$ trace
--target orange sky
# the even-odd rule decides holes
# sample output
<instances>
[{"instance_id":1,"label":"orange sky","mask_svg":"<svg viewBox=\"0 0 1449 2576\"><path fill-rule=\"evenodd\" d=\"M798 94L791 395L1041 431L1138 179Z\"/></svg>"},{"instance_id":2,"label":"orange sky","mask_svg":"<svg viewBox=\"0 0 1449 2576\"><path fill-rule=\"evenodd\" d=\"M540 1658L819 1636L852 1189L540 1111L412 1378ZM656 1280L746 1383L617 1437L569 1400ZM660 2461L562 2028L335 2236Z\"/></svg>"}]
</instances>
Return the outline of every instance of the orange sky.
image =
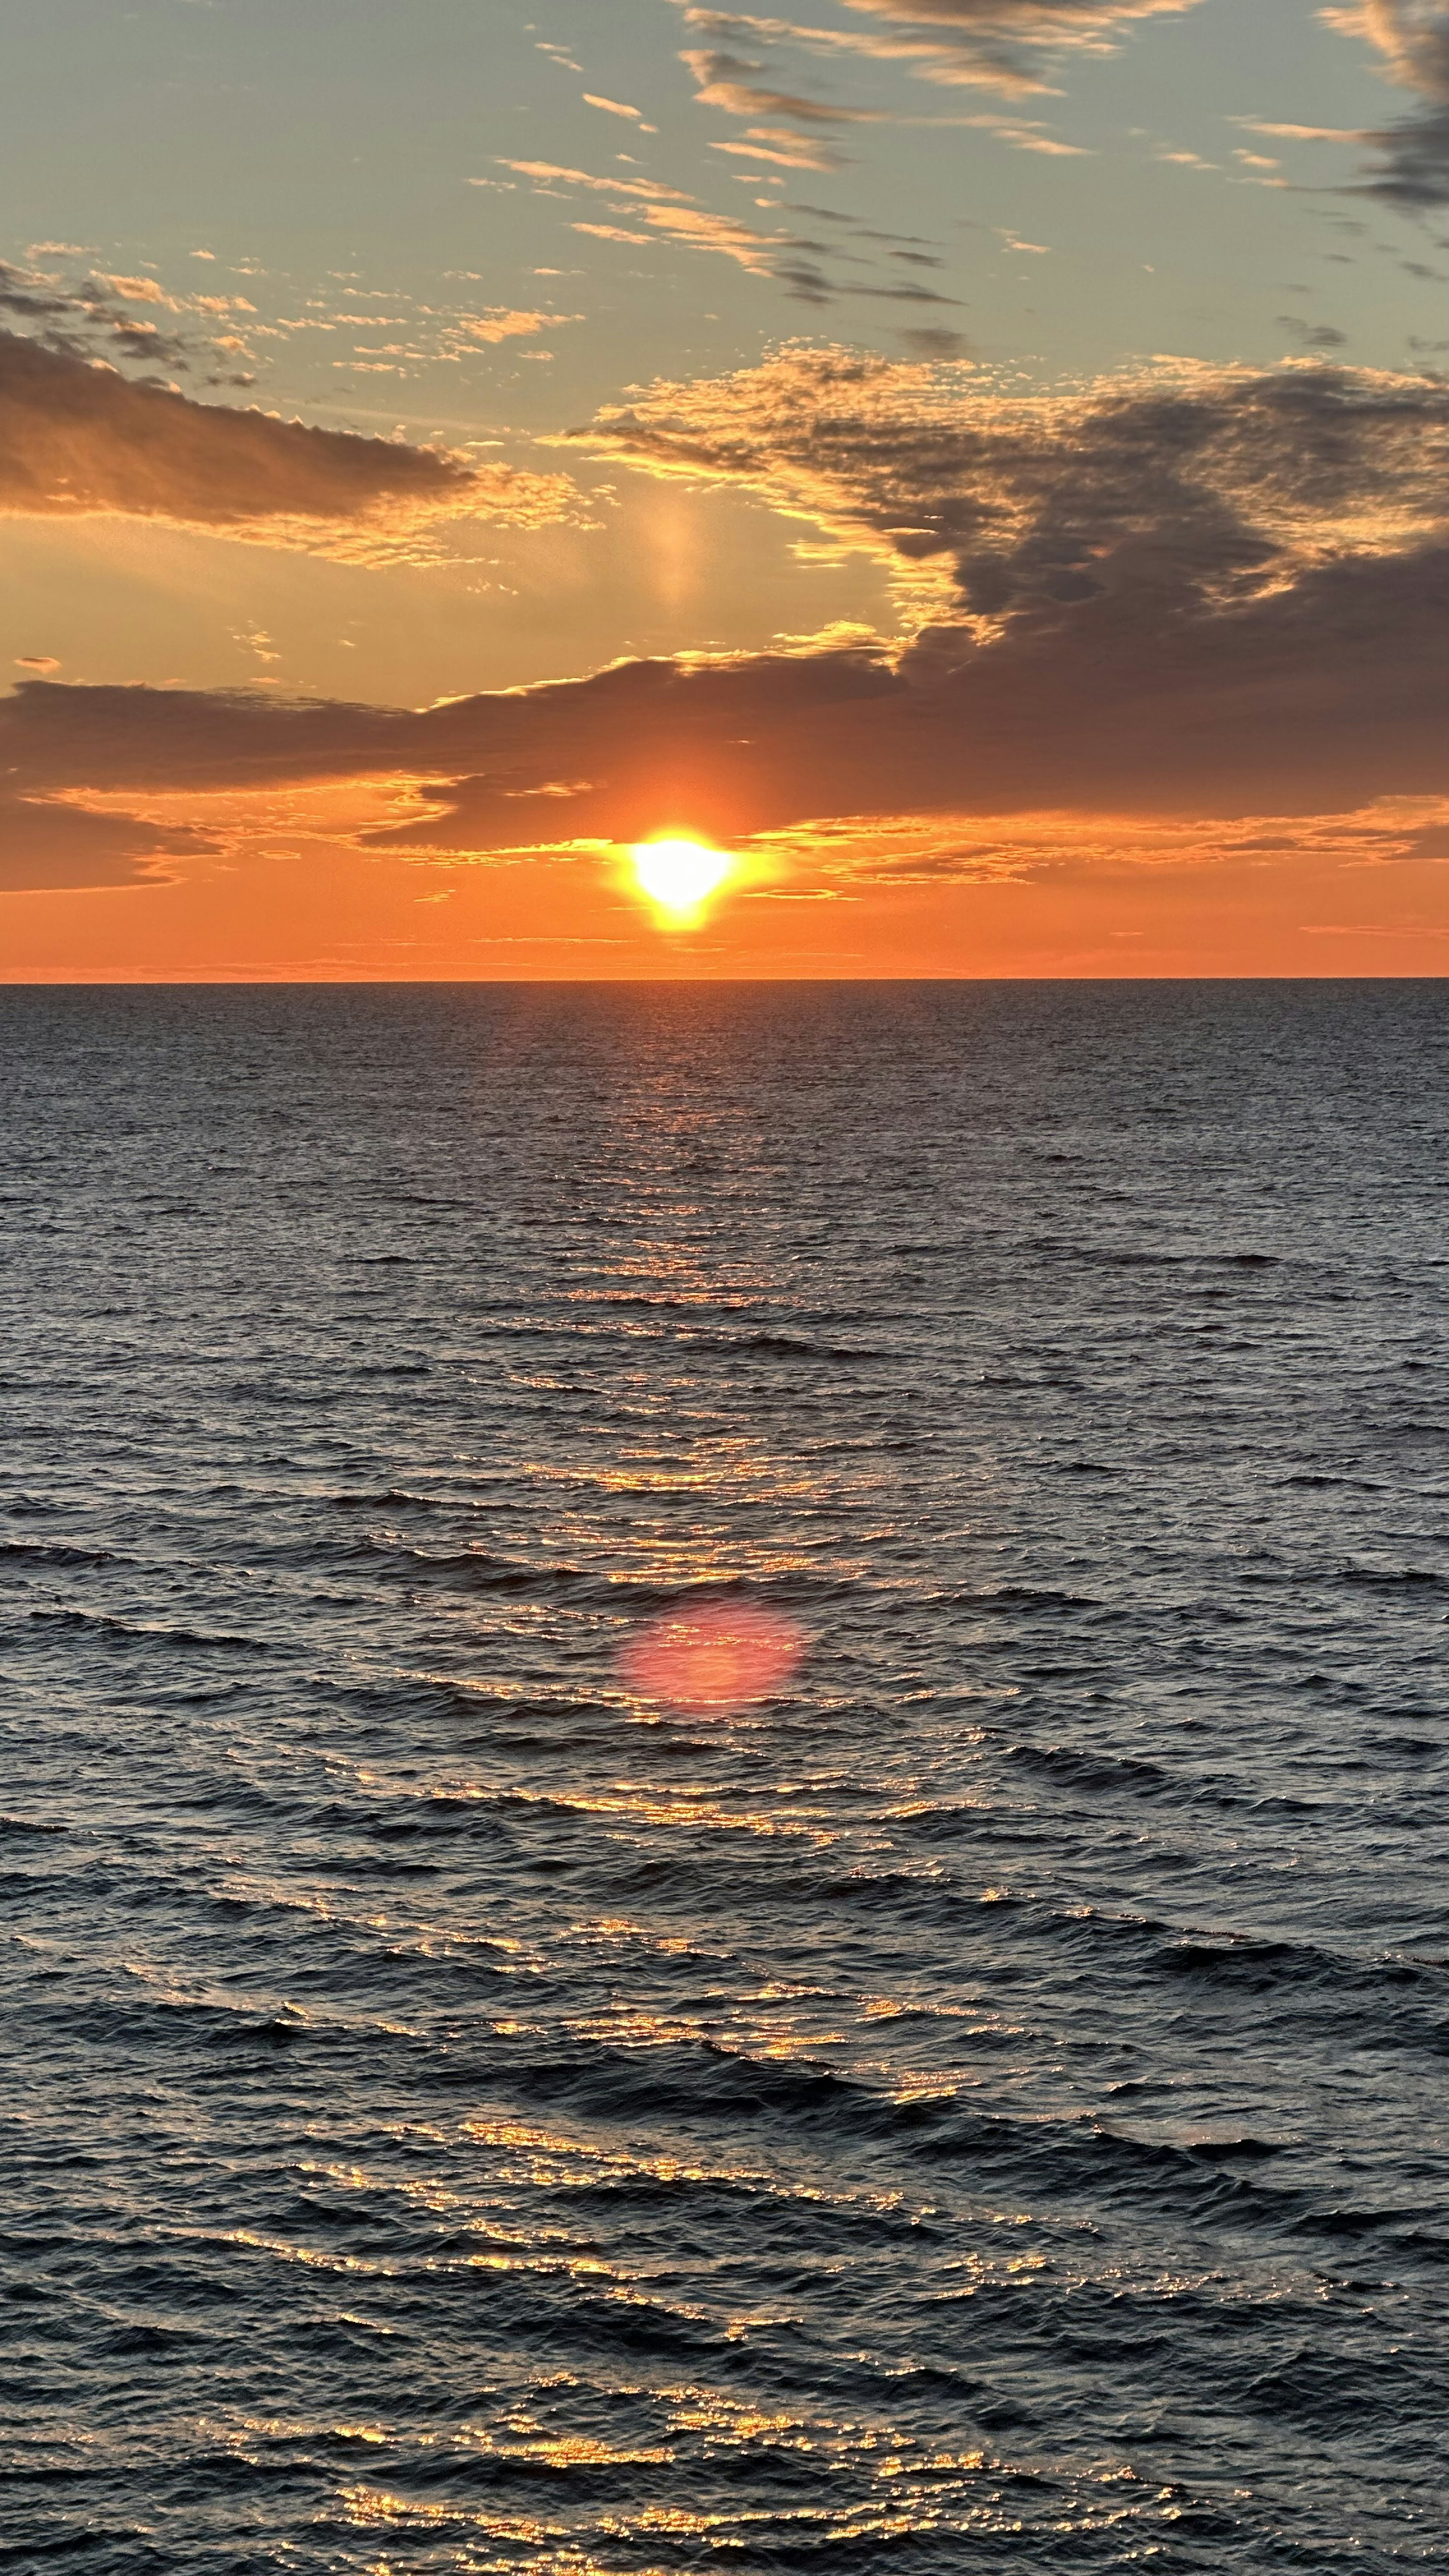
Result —
<instances>
[{"instance_id":1,"label":"orange sky","mask_svg":"<svg viewBox=\"0 0 1449 2576\"><path fill-rule=\"evenodd\" d=\"M625 850L462 863L357 855L349 839L303 831L243 833L233 855L142 888L13 895L8 901L6 973L11 981L481 980L685 977L1115 977L1436 975L1449 965L1443 862L1378 857L1367 826L1354 864L1344 866L1342 845L1248 857L1169 850L1128 823L1105 845L1063 817L1033 818L1028 846L1003 862L1023 870L952 885L856 882L797 859L789 870L748 862L716 899L679 924L640 894ZM1038 856L1056 838L1068 853L1057 865Z\"/></svg>"}]
</instances>

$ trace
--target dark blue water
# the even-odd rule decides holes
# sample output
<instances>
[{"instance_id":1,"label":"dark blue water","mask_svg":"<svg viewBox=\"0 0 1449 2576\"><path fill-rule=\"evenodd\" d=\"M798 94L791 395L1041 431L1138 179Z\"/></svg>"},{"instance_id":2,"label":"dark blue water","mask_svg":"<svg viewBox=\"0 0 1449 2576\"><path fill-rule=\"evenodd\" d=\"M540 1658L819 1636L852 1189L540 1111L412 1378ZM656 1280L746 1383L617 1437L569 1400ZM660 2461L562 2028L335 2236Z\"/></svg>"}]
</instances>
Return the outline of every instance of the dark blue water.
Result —
<instances>
[{"instance_id":1,"label":"dark blue water","mask_svg":"<svg viewBox=\"0 0 1449 2576\"><path fill-rule=\"evenodd\" d=\"M4 2124L1 2564L106 2571L828 2571L1377 2570L1449 2561L1449 984L74 990L0 994ZM809 1652L778 1698L702 1719L633 1696L616 1658L659 1613L724 1599L788 1616Z\"/></svg>"}]
</instances>

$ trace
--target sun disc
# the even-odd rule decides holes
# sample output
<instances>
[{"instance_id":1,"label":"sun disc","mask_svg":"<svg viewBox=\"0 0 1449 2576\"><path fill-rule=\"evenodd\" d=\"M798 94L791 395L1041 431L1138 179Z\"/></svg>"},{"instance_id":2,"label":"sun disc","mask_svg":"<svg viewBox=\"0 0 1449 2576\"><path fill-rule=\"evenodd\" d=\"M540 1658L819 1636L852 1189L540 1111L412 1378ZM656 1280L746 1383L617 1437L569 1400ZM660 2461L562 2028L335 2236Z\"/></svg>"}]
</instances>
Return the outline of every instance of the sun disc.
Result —
<instances>
[{"instance_id":1,"label":"sun disc","mask_svg":"<svg viewBox=\"0 0 1449 2576\"><path fill-rule=\"evenodd\" d=\"M733 863L727 854L686 839L670 838L633 846L632 856L638 885L651 900L667 911L681 913L694 910L719 888L732 870Z\"/></svg>"}]
</instances>

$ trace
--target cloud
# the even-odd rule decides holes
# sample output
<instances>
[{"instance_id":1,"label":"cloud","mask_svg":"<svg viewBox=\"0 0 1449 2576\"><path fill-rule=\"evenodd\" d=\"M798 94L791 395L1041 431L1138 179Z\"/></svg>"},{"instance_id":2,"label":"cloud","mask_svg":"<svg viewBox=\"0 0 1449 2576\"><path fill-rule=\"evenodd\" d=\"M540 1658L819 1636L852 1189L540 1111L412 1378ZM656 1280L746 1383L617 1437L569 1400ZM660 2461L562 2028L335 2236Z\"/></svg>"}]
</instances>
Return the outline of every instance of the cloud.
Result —
<instances>
[{"instance_id":1,"label":"cloud","mask_svg":"<svg viewBox=\"0 0 1449 2576\"><path fill-rule=\"evenodd\" d=\"M1082 49L1099 53L1110 50L1129 27L1156 17L1185 14L1198 0L845 0L845 5L864 15L872 15L917 29L928 27L943 30L963 42L1011 42Z\"/></svg>"},{"instance_id":2,"label":"cloud","mask_svg":"<svg viewBox=\"0 0 1449 2576\"><path fill-rule=\"evenodd\" d=\"M1392 79L1430 102L1422 113L1355 138L1374 146L1382 158L1364 182L1365 191L1412 212L1449 203L1449 11L1440 0L1358 0L1358 5L1325 9L1325 18L1344 33L1361 36L1377 49Z\"/></svg>"},{"instance_id":3,"label":"cloud","mask_svg":"<svg viewBox=\"0 0 1449 2576\"><path fill-rule=\"evenodd\" d=\"M749 272L763 276L789 275L780 269L780 253L788 245L778 236L765 235L735 218L692 207L652 205L644 209L643 220L654 229L694 248L721 253Z\"/></svg>"},{"instance_id":4,"label":"cloud","mask_svg":"<svg viewBox=\"0 0 1449 2576\"><path fill-rule=\"evenodd\" d=\"M843 105L761 82L764 61L718 46L684 49L680 56L696 82L697 103L740 118L773 115L794 121L782 128L750 127L754 139L777 147L768 152L740 143L714 144L715 150L781 162L786 166L827 170L841 166L842 154L825 137L825 129L879 125L907 127L978 127L1017 149L1063 157L1083 157L1082 149L1047 136L1038 125L995 115L906 117L881 107ZM919 77L946 86L992 86L1020 92L1043 88L1045 81L1018 64L1012 69L993 56L990 68L980 54L936 38L899 40L836 30L819 30L761 18L730 20L710 11L690 8L686 17L712 31L736 36L743 31L768 45L786 41L841 57L907 59Z\"/></svg>"},{"instance_id":5,"label":"cloud","mask_svg":"<svg viewBox=\"0 0 1449 2576\"><path fill-rule=\"evenodd\" d=\"M753 77L761 68L759 62L716 49L687 49L680 55L696 82L697 104L717 107L742 118L766 114L789 116L804 122L827 124L880 121L880 111L833 106L801 94L762 86Z\"/></svg>"},{"instance_id":6,"label":"cloud","mask_svg":"<svg viewBox=\"0 0 1449 2576\"><path fill-rule=\"evenodd\" d=\"M697 83L697 104L714 107L742 119L766 114L784 117L805 128L750 125L751 142L714 143L712 149L796 168L830 170L841 167L842 154L820 129L884 124L903 127L978 128L1019 149L1060 157L1086 157L1082 147L1065 144L1045 134L1038 124L1006 119L999 115L900 117L882 109L839 105L763 85L753 78L763 65L722 50L686 49L681 56ZM926 76L947 78L939 68Z\"/></svg>"},{"instance_id":7,"label":"cloud","mask_svg":"<svg viewBox=\"0 0 1449 2576\"><path fill-rule=\"evenodd\" d=\"M712 212L679 190L651 180L613 180L552 163L509 161L501 165L529 178L547 195L577 187L612 198L613 224L574 218L571 228L583 235L640 247L653 238L728 257L748 272L779 284L793 299L822 307L844 292L884 296L900 302L944 304L954 301L919 286L844 286L817 264L825 245L783 230L766 233L734 216ZM751 157L812 170L835 166L833 156L811 141L802 145L789 129L751 128L755 143L715 145L716 150L748 152ZM861 257L832 244L836 257ZM861 239L886 238L862 232Z\"/></svg>"},{"instance_id":8,"label":"cloud","mask_svg":"<svg viewBox=\"0 0 1449 2576\"><path fill-rule=\"evenodd\" d=\"M169 310L177 309L172 299L154 277L115 275L97 272L94 283L111 294L126 300L160 305Z\"/></svg>"},{"instance_id":9,"label":"cloud","mask_svg":"<svg viewBox=\"0 0 1449 2576\"><path fill-rule=\"evenodd\" d=\"M793 658L765 655L697 664L633 664L514 707L500 734L492 708L458 720L459 748L470 756L420 789L416 819L370 837L375 848L484 851L581 839L632 841L671 824L727 841L823 820L853 828L872 815L1155 814L1185 819L1357 810L1385 796L1449 796L1449 745L1441 716L1449 679L1449 547L1405 558L1324 566L1287 590L1225 610L1147 618L1136 600L1100 597L1068 615L1031 621L982 649L959 629L930 632L896 658L858 645ZM562 774L587 780L563 808L529 808L528 793Z\"/></svg>"},{"instance_id":10,"label":"cloud","mask_svg":"<svg viewBox=\"0 0 1449 2576\"><path fill-rule=\"evenodd\" d=\"M480 469L456 454L285 422L257 411L200 404L171 389L126 381L109 366L0 330L0 514L54 518L115 515L170 521L268 544L360 557L416 552L441 519L460 516L504 517L532 525L564 515L571 494L564 478L523 475L495 465Z\"/></svg>"},{"instance_id":11,"label":"cloud","mask_svg":"<svg viewBox=\"0 0 1449 2576\"><path fill-rule=\"evenodd\" d=\"M0 703L0 776L33 807L102 794L140 806L164 791L174 822L206 833L213 800L306 781L391 780L404 802L360 841L377 852L482 856L634 841L669 825L730 842L786 833L866 837L880 818L1003 818L1056 813L1205 822L1361 813L1386 799L1449 799L1449 384L1297 362L1269 373L1199 367L1102 384L1060 400L1004 401L969 374L810 351L711 384L667 386L597 426L592 443L647 470L745 490L842 544L867 544L910 579L926 567L918 630L898 647L855 634L773 651L625 663L586 678L410 710L29 681ZM946 827L927 836L942 867Z\"/></svg>"},{"instance_id":12,"label":"cloud","mask_svg":"<svg viewBox=\"0 0 1449 2576\"><path fill-rule=\"evenodd\" d=\"M797 136L786 129L750 127L747 141L714 141L709 148L722 154L768 163L779 168L825 172L840 169L843 157L827 143L818 138Z\"/></svg>"},{"instance_id":13,"label":"cloud","mask_svg":"<svg viewBox=\"0 0 1449 2576\"><path fill-rule=\"evenodd\" d=\"M970 357L969 345L964 335L945 327L923 326L902 330L899 337L915 360L937 364L959 361Z\"/></svg>"},{"instance_id":14,"label":"cloud","mask_svg":"<svg viewBox=\"0 0 1449 2576\"><path fill-rule=\"evenodd\" d=\"M493 346L513 338L528 337L583 319L581 315L557 315L539 311L491 308L482 315L462 317L459 327L470 338Z\"/></svg>"},{"instance_id":15,"label":"cloud","mask_svg":"<svg viewBox=\"0 0 1449 2576\"><path fill-rule=\"evenodd\" d=\"M1113 51L1134 25L1156 17L1182 15L1200 0L843 0L854 14L887 22L889 34L836 30L680 2L687 23L722 47L744 41L788 43L823 52L904 63L915 77L940 85L988 87L1015 94L1046 90L1051 57L1079 51L1099 55Z\"/></svg>"},{"instance_id":16,"label":"cloud","mask_svg":"<svg viewBox=\"0 0 1449 2576\"><path fill-rule=\"evenodd\" d=\"M1442 381L1297 363L1272 372L1187 366L1103 381L1078 395L1010 399L974 386L970 368L900 365L842 350L791 349L760 367L717 379L654 386L628 406L609 408L576 440L654 475L736 486L886 561L918 616L967 619L983 639L1007 620L1130 593L1146 615L1170 599L1177 614L1227 608L1283 587L1317 564L1428 544L1449 524L1449 388Z\"/></svg>"},{"instance_id":17,"label":"cloud","mask_svg":"<svg viewBox=\"0 0 1449 2576\"><path fill-rule=\"evenodd\" d=\"M1443 108L1366 135L1363 139L1379 148L1383 160L1364 182L1366 192L1414 212L1449 204L1449 102Z\"/></svg>"},{"instance_id":18,"label":"cloud","mask_svg":"<svg viewBox=\"0 0 1449 2576\"><path fill-rule=\"evenodd\" d=\"M1357 0L1357 4L1324 8L1325 20L1345 33L1361 35L1378 48L1393 78L1406 87L1449 94L1449 17L1440 0Z\"/></svg>"},{"instance_id":19,"label":"cloud","mask_svg":"<svg viewBox=\"0 0 1449 2576\"><path fill-rule=\"evenodd\" d=\"M1328 323L1313 324L1303 317L1289 313L1275 316L1276 324L1294 338L1305 351L1327 353L1347 346L1347 333Z\"/></svg>"},{"instance_id":20,"label":"cloud","mask_svg":"<svg viewBox=\"0 0 1449 2576\"><path fill-rule=\"evenodd\" d=\"M185 369L194 353L184 331L163 332L157 323L126 310L128 303L145 302L175 312L180 309L153 279L92 274L71 285L49 272L17 267L0 260L0 311L32 326L41 345L70 356L101 352L113 359L126 359Z\"/></svg>"},{"instance_id":21,"label":"cloud","mask_svg":"<svg viewBox=\"0 0 1449 2576\"><path fill-rule=\"evenodd\" d=\"M1333 564L1276 595L1224 611L1147 624L1133 603L1104 599L976 649L961 629L927 634L897 658L870 646L622 665L583 681L468 700L429 711L258 704L182 691L102 690L31 682L0 706L0 758L36 800L86 788L131 796L196 794L195 826L207 823L206 799L305 779L412 779L410 817L364 836L375 850L476 855L633 841L670 825L729 842L799 827L857 829L879 815L1002 817L1049 812L1205 819L1357 811L1387 797L1449 797L1449 745L1441 716L1449 681L1449 550L1441 546L1400 560Z\"/></svg>"},{"instance_id":22,"label":"cloud","mask_svg":"<svg viewBox=\"0 0 1449 2576\"><path fill-rule=\"evenodd\" d=\"M653 180L602 177L562 165L547 162L504 159L498 165L534 180L541 188L580 187L593 192L632 199L689 202L686 192ZM475 185L488 184L474 180Z\"/></svg>"},{"instance_id":23,"label":"cloud","mask_svg":"<svg viewBox=\"0 0 1449 2576\"><path fill-rule=\"evenodd\" d=\"M747 845L763 876L788 894L920 885L1116 881L1151 871L1179 874L1217 867L1265 869L1296 861L1362 869L1419 861L1438 862L1449 848L1449 799L1383 799L1357 811L1330 816L1193 818L1051 812L979 818L961 812L922 816L880 815L761 834Z\"/></svg>"},{"instance_id":24,"label":"cloud","mask_svg":"<svg viewBox=\"0 0 1449 2576\"><path fill-rule=\"evenodd\" d=\"M95 813L63 802L34 801L0 791L0 893L98 889L160 882L154 862L167 857L205 855L215 846L208 836L189 827L155 826L136 816Z\"/></svg>"},{"instance_id":25,"label":"cloud","mask_svg":"<svg viewBox=\"0 0 1449 2576\"><path fill-rule=\"evenodd\" d=\"M635 123L641 132L652 134L657 133L658 129L644 120L642 113L637 107L596 94L583 93L584 102L597 110L609 113Z\"/></svg>"},{"instance_id":26,"label":"cloud","mask_svg":"<svg viewBox=\"0 0 1449 2576\"><path fill-rule=\"evenodd\" d=\"M653 181L616 181L550 163L507 161L500 165L529 177L548 192L564 187L579 187L626 201L612 208L632 225L642 224L689 247L721 253L754 274L776 277L780 258L794 247L788 234L766 235L736 218L707 211L681 191ZM572 228L606 239L645 240L648 234L580 222Z\"/></svg>"}]
</instances>

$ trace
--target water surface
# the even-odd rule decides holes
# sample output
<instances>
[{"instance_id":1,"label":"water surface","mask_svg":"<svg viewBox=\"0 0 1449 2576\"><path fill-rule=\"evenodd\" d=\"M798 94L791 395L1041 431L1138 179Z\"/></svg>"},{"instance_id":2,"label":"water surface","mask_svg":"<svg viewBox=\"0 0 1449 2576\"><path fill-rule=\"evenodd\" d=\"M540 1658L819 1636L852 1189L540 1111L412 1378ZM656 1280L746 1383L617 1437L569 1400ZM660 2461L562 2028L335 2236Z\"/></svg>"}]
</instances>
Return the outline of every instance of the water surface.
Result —
<instances>
[{"instance_id":1,"label":"water surface","mask_svg":"<svg viewBox=\"0 0 1449 2576\"><path fill-rule=\"evenodd\" d=\"M21 990L0 994L4 1295L0 1301L4 2407L0 2564L105 2571L533 2571L533 2576L682 2576L682 2571L1377 2571L1449 2560L1449 1770L1449 984ZM788 1618L809 1650L778 1699L704 1719L641 1698L618 1661L649 1619L725 1600Z\"/></svg>"}]
</instances>

